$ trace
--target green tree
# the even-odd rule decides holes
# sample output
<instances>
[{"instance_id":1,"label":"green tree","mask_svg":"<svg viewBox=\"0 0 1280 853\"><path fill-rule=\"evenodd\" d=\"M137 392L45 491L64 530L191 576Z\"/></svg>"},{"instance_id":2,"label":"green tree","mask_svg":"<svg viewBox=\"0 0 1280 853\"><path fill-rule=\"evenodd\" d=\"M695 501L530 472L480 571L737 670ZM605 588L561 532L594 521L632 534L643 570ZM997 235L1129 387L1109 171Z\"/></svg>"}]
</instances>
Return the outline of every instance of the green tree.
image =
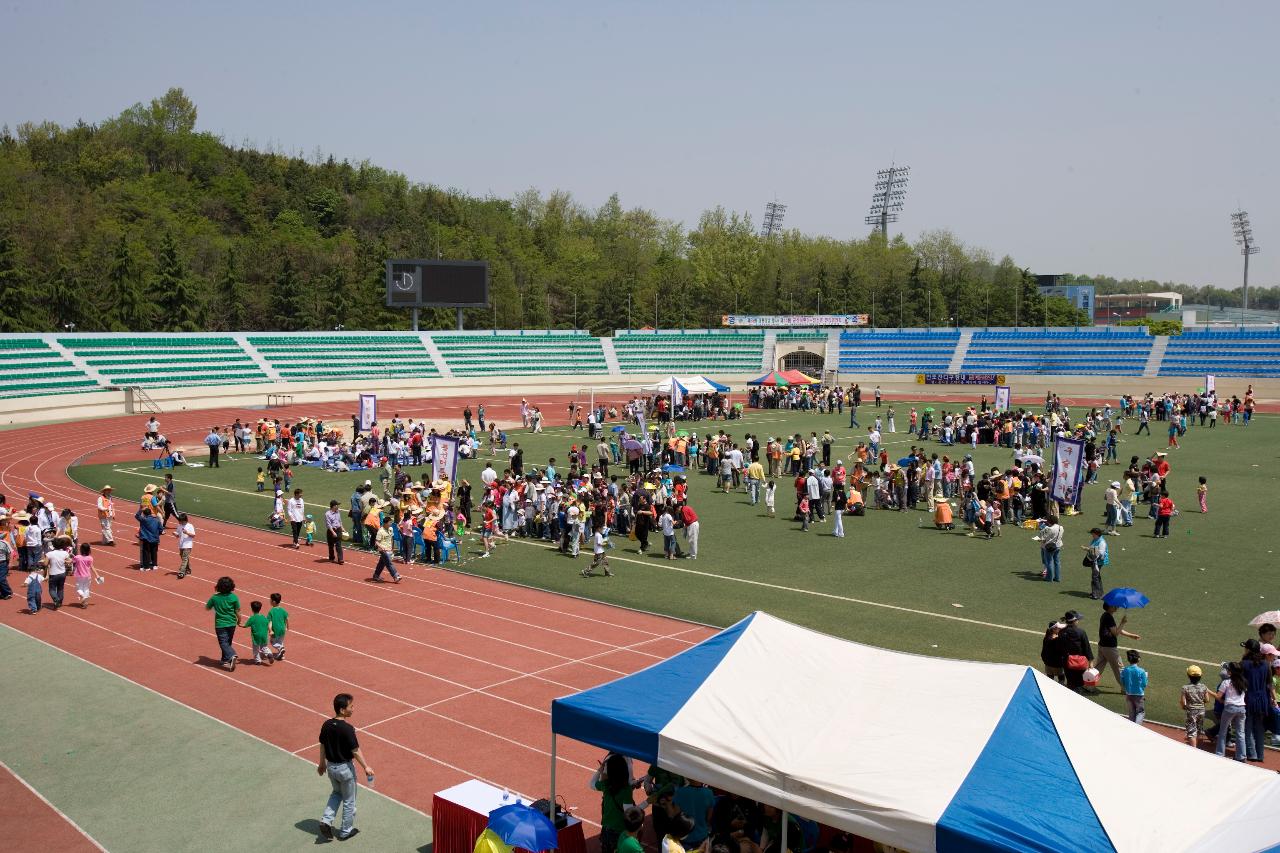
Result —
<instances>
[{"instance_id":1,"label":"green tree","mask_svg":"<svg viewBox=\"0 0 1280 853\"><path fill-rule=\"evenodd\" d=\"M83 331L87 324L84 310L85 302L82 290L82 283L73 267L67 263L66 259L60 256L50 279L49 301L52 311L52 318L56 329L60 331L77 328Z\"/></svg>"},{"instance_id":2,"label":"green tree","mask_svg":"<svg viewBox=\"0 0 1280 853\"><path fill-rule=\"evenodd\" d=\"M306 327L306 320L304 316L301 284L292 259L287 254L272 287L272 322L274 329L285 331L295 331Z\"/></svg>"},{"instance_id":3,"label":"green tree","mask_svg":"<svg viewBox=\"0 0 1280 853\"><path fill-rule=\"evenodd\" d=\"M192 292L187 271L179 257L177 247L171 232L165 231L157 258L157 267L152 290L158 294L162 326L166 331L193 332L201 329L198 321L200 310L196 295Z\"/></svg>"},{"instance_id":4,"label":"green tree","mask_svg":"<svg viewBox=\"0 0 1280 853\"><path fill-rule=\"evenodd\" d=\"M222 273L219 278L217 288L217 304L221 311L222 319L219 327L225 331L237 331L245 329L246 319L246 311L244 301L244 293L238 267L236 251L233 247L227 253Z\"/></svg>"},{"instance_id":5,"label":"green tree","mask_svg":"<svg viewBox=\"0 0 1280 853\"><path fill-rule=\"evenodd\" d=\"M0 332L12 333L19 332L44 331L43 327L36 325L32 322L40 313L30 279L17 256L15 243L8 229L0 229Z\"/></svg>"},{"instance_id":6,"label":"green tree","mask_svg":"<svg viewBox=\"0 0 1280 853\"><path fill-rule=\"evenodd\" d=\"M111 324L114 329L122 331L149 331L152 308L144 292L142 280L130 246L125 235L121 235L114 249L107 276L111 293L113 312Z\"/></svg>"}]
</instances>

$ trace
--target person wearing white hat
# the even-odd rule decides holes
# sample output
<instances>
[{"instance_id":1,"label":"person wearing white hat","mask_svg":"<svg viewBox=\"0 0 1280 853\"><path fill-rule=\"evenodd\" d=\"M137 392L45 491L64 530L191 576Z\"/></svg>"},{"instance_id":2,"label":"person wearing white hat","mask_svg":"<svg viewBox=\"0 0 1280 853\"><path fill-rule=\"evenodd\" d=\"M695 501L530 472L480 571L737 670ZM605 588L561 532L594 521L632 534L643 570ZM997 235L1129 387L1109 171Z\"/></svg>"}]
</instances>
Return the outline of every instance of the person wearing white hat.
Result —
<instances>
[{"instance_id":1,"label":"person wearing white hat","mask_svg":"<svg viewBox=\"0 0 1280 853\"><path fill-rule=\"evenodd\" d=\"M112 496L113 488L109 485L104 485L97 500L97 514L100 525L102 537L102 545L111 546L115 545L112 528L112 524L115 514Z\"/></svg>"},{"instance_id":2,"label":"person wearing white hat","mask_svg":"<svg viewBox=\"0 0 1280 853\"><path fill-rule=\"evenodd\" d=\"M1120 495L1121 485L1120 481L1112 481L1104 493L1104 498L1107 535L1118 535L1116 528L1121 519Z\"/></svg>"}]
</instances>

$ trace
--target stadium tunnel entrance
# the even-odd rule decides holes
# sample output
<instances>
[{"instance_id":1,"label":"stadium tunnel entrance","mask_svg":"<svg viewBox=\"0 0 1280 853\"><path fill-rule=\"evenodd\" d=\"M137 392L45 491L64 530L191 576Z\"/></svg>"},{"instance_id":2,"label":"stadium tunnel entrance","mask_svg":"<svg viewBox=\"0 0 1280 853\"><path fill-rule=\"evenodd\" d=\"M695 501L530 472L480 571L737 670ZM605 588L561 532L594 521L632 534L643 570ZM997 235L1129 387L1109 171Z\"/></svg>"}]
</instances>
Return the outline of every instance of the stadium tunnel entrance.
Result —
<instances>
[{"instance_id":1,"label":"stadium tunnel entrance","mask_svg":"<svg viewBox=\"0 0 1280 853\"><path fill-rule=\"evenodd\" d=\"M819 377L823 375L825 358L823 352L817 352L801 348L781 356L778 360L778 371L798 370L810 376Z\"/></svg>"}]
</instances>

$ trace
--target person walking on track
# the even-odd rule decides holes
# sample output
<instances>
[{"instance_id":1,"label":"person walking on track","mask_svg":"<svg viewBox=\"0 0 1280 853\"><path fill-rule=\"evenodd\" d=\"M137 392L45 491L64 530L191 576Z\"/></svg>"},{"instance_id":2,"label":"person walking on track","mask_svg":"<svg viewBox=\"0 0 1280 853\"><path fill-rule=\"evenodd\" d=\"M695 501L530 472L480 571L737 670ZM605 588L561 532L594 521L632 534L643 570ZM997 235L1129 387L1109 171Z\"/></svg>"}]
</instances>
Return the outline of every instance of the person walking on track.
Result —
<instances>
[{"instance_id":1,"label":"person walking on track","mask_svg":"<svg viewBox=\"0 0 1280 853\"><path fill-rule=\"evenodd\" d=\"M372 783L374 776L373 769L366 762L361 752L355 728L347 721L353 714L354 699L351 694L341 693L333 698L334 716L322 725L319 735L321 750L316 773L321 776L328 775L332 790L320 820L320 834L326 840L346 840L360 832L354 825L358 784L354 764L358 763L365 774L366 781ZM340 827L335 834L333 822L336 818L339 805L343 808Z\"/></svg>"},{"instance_id":2,"label":"person walking on track","mask_svg":"<svg viewBox=\"0 0 1280 853\"><path fill-rule=\"evenodd\" d=\"M177 522L177 529L173 532L178 541L179 565L177 579L183 579L186 575L191 573L190 558L196 534L195 526L190 522L186 513L180 513L176 516Z\"/></svg>"},{"instance_id":3,"label":"person walking on track","mask_svg":"<svg viewBox=\"0 0 1280 853\"><path fill-rule=\"evenodd\" d=\"M294 490L293 497L288 500L286 510L291 527L292 545L294 549L299 549L299 540L306 518L306 507L302 496L304 491L300 488Z\"/></svg>"},{"instance_id":4,"label":"person walking on track","mask_svg":"<svg viewBox=\"0 0 1280 853\"><path fill-rule=\"evenodd\" d=\"M219 467L219 454L222 444L222 438L216 426L214 426L204 440L209 449L209 460L208 464L210 468L214 468Z\"/></svg>"},{"instance_id":5,"label":"person walking on track","mask_svg":"<svg viewBox=\"0 0 1280 853\"><path fill-rule=\"evenodd\" d=\"M343 543L343 536L345 532L339 510L340 503L336 500L331 500L327 511L324 517L326 529L326 541L328 549L328 558L330 562L335 562L339 565L344 564Z\"/></svg>"},{"instance_id":6,"label":"person walking on track","mask_svg":"<svg viewBox=\"0 0 1280 853\"><path fill-rule=\"evenodd\" d=\"M216 583L214 593L205 604L205 609L214 611L214 626L221 653L221 667L227 671L234 672L237 660L237 656L234 650L233 642L236 629L241 624L241 607L239 598L234 594L235 582L228 576L222 576Z\"/></svg>"},{"instance_id":7,"label":"person walking on track","mask_svg":"<svg viewBox=\"0 0 1280 853\"><path fill-rule=\"evenodd\" d=\"M97 513L101 530L102 545L111 546L115 545L112 528L115 512L112 496L112 489L111 485L104 485L97 500Z\"/></svg>"}]
</instances>

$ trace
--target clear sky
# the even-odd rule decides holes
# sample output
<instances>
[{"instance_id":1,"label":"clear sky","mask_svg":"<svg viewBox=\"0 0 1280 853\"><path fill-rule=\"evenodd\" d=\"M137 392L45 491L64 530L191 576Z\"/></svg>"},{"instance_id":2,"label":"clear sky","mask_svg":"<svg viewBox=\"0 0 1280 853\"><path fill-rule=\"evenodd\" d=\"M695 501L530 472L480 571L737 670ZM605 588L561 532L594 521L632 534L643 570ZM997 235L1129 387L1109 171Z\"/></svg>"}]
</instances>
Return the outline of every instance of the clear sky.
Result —
<instances>
[{"instance_id":1,"label":"clear sky","mask_svg":"<svg viewBox=\"0 0 1280 853\"><path fill-rule=\"evenodd\" d=\"M0 12L0 122L100 120L180 85L199 107L199 127L233 142L371 161L423 182L506 198L528 188L566 190L593 208L617 191L622 202L692 225L702 210L720 204L759 219L769 199L789 204L785 225L813 234L861 236L875 171L895 160L913 167L900 230L910 238L937 227L1040 272L1072 271L1238 286L1241 262L1228 215L1240 205L1250 212L1261 253L1252 259L1251 284L1280 285L1280 60L1280 2L1120 2L560 2L75 2L6 0Z\"/></svg>"}]
</instances>

